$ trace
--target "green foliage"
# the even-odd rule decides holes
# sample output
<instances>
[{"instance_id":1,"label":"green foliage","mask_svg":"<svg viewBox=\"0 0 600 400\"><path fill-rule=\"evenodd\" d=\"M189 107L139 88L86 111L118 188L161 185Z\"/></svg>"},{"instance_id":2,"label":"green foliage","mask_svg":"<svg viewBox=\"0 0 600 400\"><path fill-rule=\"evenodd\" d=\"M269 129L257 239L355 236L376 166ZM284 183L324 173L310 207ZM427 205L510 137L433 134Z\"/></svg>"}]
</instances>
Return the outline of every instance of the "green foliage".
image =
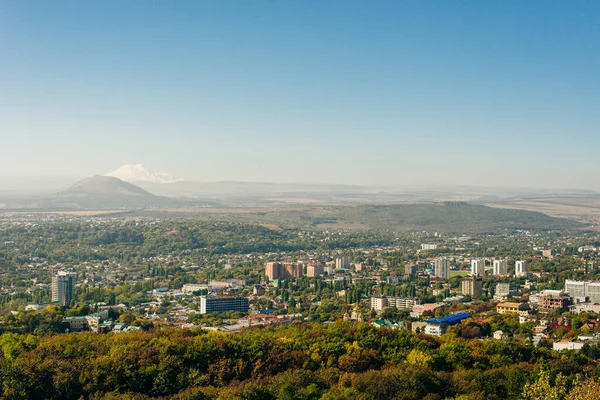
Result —
<instances>
[{"instance_id":1,"label":"green foliage","mask_svg":"<svg viewBox=\"0 0 600 400\"><path fill-rule=\"evenodd\" d=\"M439 338L415 335L403 330L377 329L365 323L337 322L333 324L298 324L279 328L248 329L235 334L174 329L159 329L121 334L98 335L90 333L42 336L7 334L0 336L0 377L3 399L77 399L81 398L114 399L172 398L177 399L340 399L442 399L447 398L484 399L537 399L568 398L572 386L574 399L589 399L574 374L595 371L585 367L596 362L583 355L577 359L547 351L539 351L527 343L493 341L468 341L449 335Z\"/></svg>"}]
</instances>

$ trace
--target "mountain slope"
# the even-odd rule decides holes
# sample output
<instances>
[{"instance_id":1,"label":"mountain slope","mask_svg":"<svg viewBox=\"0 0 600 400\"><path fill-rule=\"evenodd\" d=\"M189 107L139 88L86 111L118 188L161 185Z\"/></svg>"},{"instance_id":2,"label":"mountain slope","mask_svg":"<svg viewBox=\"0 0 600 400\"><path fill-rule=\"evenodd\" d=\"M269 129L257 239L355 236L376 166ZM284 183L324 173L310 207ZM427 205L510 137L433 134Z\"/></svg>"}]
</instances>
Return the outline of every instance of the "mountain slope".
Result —
<instances>
[{"instance_id":1,"label":"mountain slope","mask_svg":"<svg viewBox=\"0 0 600 400\"><path fill-rule=\"evenodd\" d=\"M120 168L105 175L108 176L117 178L127 182L148 182L161 184L178 182L182 179L178 179L168 173L157 172L142 164L125 164Z\"/></svg>"},{"instance_id":2,"label":"mountain slope","mask_svg":"<svg viewBox=\"0 0 600 400\"><path fill-rule=\"evenodd\" d=\"M66 190L58 193L58 195L95 195L112 196L116 195L123 196L131 196L154 197L154 195L143 189L130 183L125 182L117 178L108 176L101 176L97 175L82 180L76 183Z\"/></svg>"}]
</instances>

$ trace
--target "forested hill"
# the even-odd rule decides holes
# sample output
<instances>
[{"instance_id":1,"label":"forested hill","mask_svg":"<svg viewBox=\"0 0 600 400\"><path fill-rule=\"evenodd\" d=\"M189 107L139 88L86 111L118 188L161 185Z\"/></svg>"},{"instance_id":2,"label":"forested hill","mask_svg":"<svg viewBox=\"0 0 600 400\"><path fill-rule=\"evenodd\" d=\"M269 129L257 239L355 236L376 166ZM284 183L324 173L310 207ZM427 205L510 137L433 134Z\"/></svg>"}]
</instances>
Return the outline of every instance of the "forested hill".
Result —
<instances>
[{"instance_id":1,"label":"forested hill","mask_svg":"<svg viewBox=\"0 0 600 400\"><path fill-rule=\"evenodd\" d=\"M496 232L508 229L523 229L540 230L571 229L581 227L584 225L569 220L551 217L542 213L523 210L519 210L495 208L461 202L447 202L445 203L386 205L369 205L346 208L342 214L342 219L365 225L371 228L380 228L406 230L432 230L445 232L470 233Z\"/></svg>"},{"instance_id":2,"label":"forested hill","mask_svg":"<svg viewBox=\"0 0 600 400\"><path fill-rule=\"evenodd\" d=\"M107 335L87 334L45 336L5 334L0 337L0 396L5 399L151 399L246 399L259 400L294 399L302 400L323 399L371 400L396 399L416 400L469 399L594 399L600 387L596 365L599 347L588 346L578 354L571 352L561 354L517 340L463 340L457 329L441 338L412 334L403 330L378 329L366 323L337 322L328 326L317 324L304 324L278 328L248 329L236 334L168 329ZM468 329L464 323L458 329Z\"/></svg>"},{"instance_id":3,"label":"forested hill","mask_svg":"<svg viewBox=\"0 0 600 400\"><path fill-rule=\"evenodd\" d=\"M199 218L275 226L283 228L305 228L335 229L411 231L434 231L458 234L502 233L519 229L541 231L585 228L586 225L570 220L552 217L538 212L510 209L497 208L461 202L446 202L444 203L426 203L342 206L324 205L260 208L233 209L231 213L224 212L212 213L210 209L205 209L199 214L171 213L172 216ZM156 214L152 211L140 211L139 215L152 216Z\"/></svg>"}]
</instances>

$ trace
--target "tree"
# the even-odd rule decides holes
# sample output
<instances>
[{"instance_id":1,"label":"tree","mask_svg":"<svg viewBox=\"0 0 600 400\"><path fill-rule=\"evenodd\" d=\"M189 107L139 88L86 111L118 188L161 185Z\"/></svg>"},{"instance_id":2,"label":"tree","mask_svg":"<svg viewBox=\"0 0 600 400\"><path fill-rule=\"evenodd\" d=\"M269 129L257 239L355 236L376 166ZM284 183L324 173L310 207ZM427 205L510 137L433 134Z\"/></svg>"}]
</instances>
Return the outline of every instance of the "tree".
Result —
<instances>
[{"instance_id":1,"label":"tree","mask_svg":"<svg viewBox=\"0 0 600 400\"><path fill-rule=\"evenodd\" d=\"M541 369L538 373L537 378L534 382L529 382L525 384L522 395L523 399L528 400L562 400L567 398L568 388L568 382L566 377L560 373L552 381L550 373L547 369Z\"/></svg>"}]
</instances>

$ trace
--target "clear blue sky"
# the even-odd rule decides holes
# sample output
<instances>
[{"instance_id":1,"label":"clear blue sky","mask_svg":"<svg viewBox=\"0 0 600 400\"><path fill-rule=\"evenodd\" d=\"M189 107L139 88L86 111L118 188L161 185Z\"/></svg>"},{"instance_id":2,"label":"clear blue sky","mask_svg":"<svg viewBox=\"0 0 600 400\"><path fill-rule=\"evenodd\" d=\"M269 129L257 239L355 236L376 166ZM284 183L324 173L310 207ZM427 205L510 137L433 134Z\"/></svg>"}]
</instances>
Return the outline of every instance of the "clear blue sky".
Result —
<instances>
[{"instance_id":1,"label":"clear blue sky","mask_svg":"<svg viewBox=\"0 0 600 400\"><path fill-rule=\"evenodd\" d=\"M597 173L600 169L600 1L354 1L350 0L86 1L4 1L0 1L0 175L89 175L108 172L127 162L138 162L183 178L209 181L221 180L395 184L408 183L600 188Z\"/></svg>"}]
</instances>

